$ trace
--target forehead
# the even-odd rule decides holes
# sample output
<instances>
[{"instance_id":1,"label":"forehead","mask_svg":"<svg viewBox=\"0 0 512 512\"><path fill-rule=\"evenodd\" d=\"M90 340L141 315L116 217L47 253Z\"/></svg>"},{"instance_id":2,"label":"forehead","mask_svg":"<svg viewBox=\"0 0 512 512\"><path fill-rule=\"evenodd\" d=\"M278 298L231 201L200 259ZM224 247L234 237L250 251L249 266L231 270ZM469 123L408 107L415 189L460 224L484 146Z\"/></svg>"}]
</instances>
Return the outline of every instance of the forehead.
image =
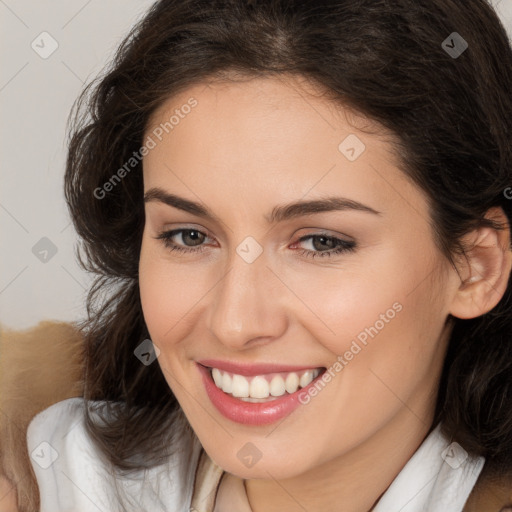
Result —
<instances>
[{"instance_id":1,"label":"forehead","mask_svg":"<svg viewBox=\"0 0 512 512\"><path fill-rule=\"evenodd\" d=\"M145 189L158 186L189 193L200 191L218 198L221 190L224 197L243 197L250 203L253 196L273 198L278 202L337 191L363 202L373 201L376 209L385 210L391 194L394 201L408 197L414 203L422 193L398 168L399 163L393 148L393 136L377 123L329 98L321 88L296 77L267 77L233 81L219 80L196 84L169 99L152 115L144 136L153 138L156 146L144 158L144 177Z\"/></svg>"},{"instance_id":2,"label":"forehead","mask_svg":"<svg viewBox=\"0 0 512 512\"><path fill-rule=\"evenodd\" d=\"M250 122L267 120L269 124L279 120L282 124L287 118L292 128L294 121L300 118L320 133L326 130L335 131L342 126L375 134L382 140L393 140L393 135L377 122L347 105L342 105L339 100L334 98L334 93L317 83L304 77L287 74L263 77L240 77L233 73L211 78L191 86L183 91L172 96L157 109L148 121L146 131L149 132L170 120L173 114L178 114L181 121L191 112L186 104L197 101L199 108L194 107L194 111L201 110L201 116L210 116L210 123L214 116L219 122L225 119L233 121L244 119L253 132L256 126L250 126ZM174 119L173 131L179 123L179 119Z\"/></svg>"}]
</instances>

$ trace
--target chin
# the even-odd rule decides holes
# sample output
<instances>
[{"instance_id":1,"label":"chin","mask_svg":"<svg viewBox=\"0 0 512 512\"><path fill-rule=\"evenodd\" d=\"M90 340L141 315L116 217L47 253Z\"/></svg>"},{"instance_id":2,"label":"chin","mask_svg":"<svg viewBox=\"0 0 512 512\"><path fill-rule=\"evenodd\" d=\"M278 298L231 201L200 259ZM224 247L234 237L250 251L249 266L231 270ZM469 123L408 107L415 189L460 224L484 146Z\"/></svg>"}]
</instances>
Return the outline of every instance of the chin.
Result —
<instances>
[{"instance_id":1,"label":"chin","mask_svg":"<svg viewBox=\"0 0 512 512\"><path fill-rule=\"evenodd\" d=\"M295 477L306 472L311 469L313 465L311 460L305 460L304 455L299 453L295 450L290 454L275 447L272 451L270 447L259 449L257 440L253 442L248 439L235 444L242 446L232 453L231 448L236 445L233 443L229 448L220 452L218 444L213 450L209 450L208 444L203 445L212 460L225 471L243 479L285 479ZM266 457L265 452L270 452Z\"/></svg>"}]
</instances>

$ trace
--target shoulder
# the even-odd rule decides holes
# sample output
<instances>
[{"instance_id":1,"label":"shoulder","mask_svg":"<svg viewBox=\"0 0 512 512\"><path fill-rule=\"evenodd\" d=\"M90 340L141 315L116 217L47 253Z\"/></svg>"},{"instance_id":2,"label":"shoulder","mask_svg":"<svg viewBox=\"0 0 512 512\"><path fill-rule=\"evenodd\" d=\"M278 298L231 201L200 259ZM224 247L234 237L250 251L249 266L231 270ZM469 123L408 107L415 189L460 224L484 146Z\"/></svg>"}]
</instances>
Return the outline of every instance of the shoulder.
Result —
<instances>
[{"instance_id":1,"label":"shoulder","mask_svg":"<svg viewBox=\"0 0 512 512\"><path fill-rule=\"evenodd\" d=\"M27 430L27 446L31 464L34 471L39 489L41 512L47 511L76 510L85 511L103 509L109 500L108 483L111 478L108 466L87 435L84 424L84 410L85 404L83 398L70 398L52 405L35 416L30 423Z\"/></svg>"},{"instance_id":2,"label":"shoulder","mask_svg":"<svg viewBox=\"0 0 512 512\"><path fill-rule=\"evenodd\" d=\"M77 397L63 400L54 404L35 415L32 419L27 429L27 440L29 445L40 436L44 436L48 441L48 437L57 438L60 443L63 439L59 436L64 432L68 433L70 424L80 423L83 418L84 402L82 398Z\"/></svg>"},{"instance_id":3,"label":"shoulder","mask_svg":"<svg viewBox=\"0 0 512 512\"><path fill-rule=\"evenodd\" d=\"M200 448L193 440L188 441L186 437L179 438L175 454L167 464L123 475L108 462L88 434L84 422L85 406L101 406L103 402L87 402L82 398L72 398L60 402L46 409L33 418L27 430L27 444L31 462L36 476L40 494L41 512L54 512L76 510L83 512L102 510L119 510L121 502L125 510L151 510L155 512L165 512L169 510L187 510L190 499L195 470Z\"/></svg>"},{"instance_id":4,"label":"shoulder","mask_svg":"<svg viewBox=\"0 0 512 512\"><path fill-rule=\"evenodd\" d=\"M82 398L77 397L63 400L54 404L35 415L29 424L27 430L27 445L32 464L37 474L40 468L46 469L52 466L68 462L71 455L77 455L81 458L90 455L99 456L94 447L92 441L86 433L84 421L84 412L87 402ZM50 473L45 471L44 475Z\"/></svg>"}]
</instances>

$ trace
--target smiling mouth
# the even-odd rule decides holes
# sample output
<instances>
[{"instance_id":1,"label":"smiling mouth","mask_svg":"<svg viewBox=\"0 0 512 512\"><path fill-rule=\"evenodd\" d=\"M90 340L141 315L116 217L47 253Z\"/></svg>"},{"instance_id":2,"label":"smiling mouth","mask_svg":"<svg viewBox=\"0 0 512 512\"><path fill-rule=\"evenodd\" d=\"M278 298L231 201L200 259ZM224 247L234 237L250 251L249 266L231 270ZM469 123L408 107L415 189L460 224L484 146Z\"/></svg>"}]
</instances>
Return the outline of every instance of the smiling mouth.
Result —
<instances>
[{"instance_id":1,"label":"smiling mouth","mask_svg":"<svg viewBox=\"0 0 512 512\"><path fill-rule=\"evenodd\" d=\"M299 371L277 372L252 376L246 376L210 367L208 369L211 377L216 386L225 393L246 402L258 403L272 401L277 399L286 395L290 395L305 387L310 384L313 380L326 371L325 367L308 369Z\"/></svg>"},{"instance_id":2,"label":"smiling mouth","mask_svg":"<svg viewBox=\"0 0 512 512\"><path fill-rule=\"evenodd\" d=\"M292 366L262 363L251 365L230 361L203 360L195 363L203 381L206 394L213 405L221 415L230 420L239 424L257 426L268 425L286 417L303 404L300 399L301 394L308 393L311 388L317 386L319 380L328 369L324 367Z\"/></svg>"}]
</instances>

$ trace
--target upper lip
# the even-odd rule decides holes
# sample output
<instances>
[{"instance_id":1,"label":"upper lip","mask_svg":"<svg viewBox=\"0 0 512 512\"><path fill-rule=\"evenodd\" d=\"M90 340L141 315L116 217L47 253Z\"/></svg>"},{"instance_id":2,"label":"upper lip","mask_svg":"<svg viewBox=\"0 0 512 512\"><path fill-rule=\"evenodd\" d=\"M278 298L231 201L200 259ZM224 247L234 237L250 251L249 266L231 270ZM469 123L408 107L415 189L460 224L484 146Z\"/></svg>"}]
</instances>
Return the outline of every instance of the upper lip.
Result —
<instances>
[{"instance_id":1,"label":"upper lip","mask_svg":"<svg viewBox=\"0 0 512 512\"><path fill-rule=\"evenodd\" d=\"M235 374L246 376L253 376L281 372L293 372L318 368L324 368L323 366L305 365L285 365L269 363L246 363L209 359L207 360L198 360L197 363L206 367L215 368Z\"/></svg>"}]
</instances>

